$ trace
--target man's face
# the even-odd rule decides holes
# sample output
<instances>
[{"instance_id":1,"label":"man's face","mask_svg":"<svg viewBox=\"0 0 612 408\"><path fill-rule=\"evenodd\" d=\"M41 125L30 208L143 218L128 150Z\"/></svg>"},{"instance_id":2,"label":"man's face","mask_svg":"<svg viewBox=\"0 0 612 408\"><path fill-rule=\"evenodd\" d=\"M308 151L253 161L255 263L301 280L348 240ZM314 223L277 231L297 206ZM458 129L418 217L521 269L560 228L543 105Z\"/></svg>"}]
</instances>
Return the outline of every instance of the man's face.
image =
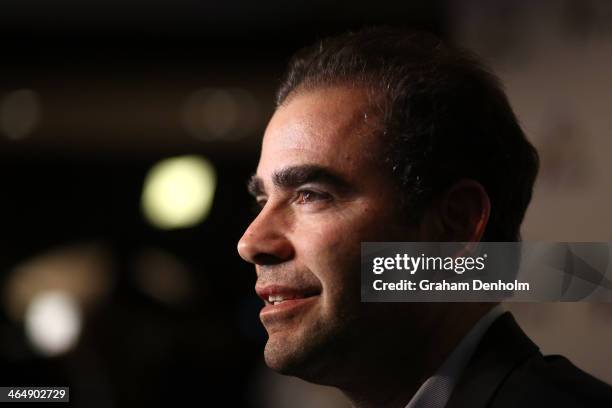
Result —
<instances>
[{"instance_id":1,"label":"man's face","mask_svg":"<svg viewBox=\"0 0 612 408\"><path fill-rule=\"evenodd\" d=\"M238 250L242 258L256 265L257 280L256 290L266 303L259 316L269 335L265 350L266 363L272 368L285 373L305 376L314 375L341 355L358 349L357 344L368 336L363 331L371 318L360 302L360 242L367 241L413 240L414 232L404 222L397 192L384 164L381 136L377 130L377 118L364 89L343 87L331 87L305 91L297 94L275 112L265 132L260 159L256 174L250 184L250 189L262 206L260 213L245 232L238 245Z\"/></svg>"}]
</instances>

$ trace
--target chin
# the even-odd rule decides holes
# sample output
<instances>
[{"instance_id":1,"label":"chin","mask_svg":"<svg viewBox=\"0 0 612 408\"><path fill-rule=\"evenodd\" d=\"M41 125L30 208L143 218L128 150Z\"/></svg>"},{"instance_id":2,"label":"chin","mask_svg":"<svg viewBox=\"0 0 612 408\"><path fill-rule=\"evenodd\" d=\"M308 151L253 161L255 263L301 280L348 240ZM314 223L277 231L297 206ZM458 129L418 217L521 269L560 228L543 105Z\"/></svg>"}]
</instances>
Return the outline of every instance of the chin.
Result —
<instances>
[{"instance_id":1,"label":"chin","mask_svg":"<svg viewBox=\"0 0 612 408\"><path fill-rule=\"evenodd\" d=\"M304 356L306 354L304 347L297 347L289 342L288 336L281 338L274 337L281 337L277 335L270 338L266 344L264 351L264 358L267 366L277 372L287 375L300 376L299 373L305 370L306 362L309 359Z\"/></svg>"},{"instance_id":2,"label":"chin","mask_svg":"<svg viewBox=\"0 0 612 408\"><path fill-rule=\"evenodd\" d=\"M334 376L333 367L337 366L335 359L338 353L333 353L329 344L318 342L314 339L303 342L291 342L289 336L277 337L272 336L268 341L265 347L264 354L265 363L271 369L281 374L297 377L309 382L322 385L335 385L332 379Z\"/></svg>"}]
</instances>

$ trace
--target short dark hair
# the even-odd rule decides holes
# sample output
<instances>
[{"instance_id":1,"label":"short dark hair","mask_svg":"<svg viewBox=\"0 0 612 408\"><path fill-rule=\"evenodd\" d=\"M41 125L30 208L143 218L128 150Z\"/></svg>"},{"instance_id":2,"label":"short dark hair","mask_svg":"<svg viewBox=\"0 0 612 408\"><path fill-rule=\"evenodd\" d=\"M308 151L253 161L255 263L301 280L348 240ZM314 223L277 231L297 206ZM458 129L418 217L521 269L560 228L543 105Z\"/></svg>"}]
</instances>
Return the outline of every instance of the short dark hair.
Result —
<instances>
[{"instance_id":1,"label":"short dark hair","mask_svg":"<svg viewBox=\"0 0 612 408\"><path fill-rule=\"evenodd\" d=\"M380 102L382 116L382 133L390 136L385 159L401 189L409 212L417 217L458 179L469 178L483 184L491 202L491 213L483 241L520 241L520 226L531 197L539 162L537 152L525 137L498 79L470 51L447 44L432 34L385 27L373 27L328 38L297 52L291 59L286 76L277 93L277 107L297 92L326 86L343 85L367 87Z\"/></svg>"}]
</instances>

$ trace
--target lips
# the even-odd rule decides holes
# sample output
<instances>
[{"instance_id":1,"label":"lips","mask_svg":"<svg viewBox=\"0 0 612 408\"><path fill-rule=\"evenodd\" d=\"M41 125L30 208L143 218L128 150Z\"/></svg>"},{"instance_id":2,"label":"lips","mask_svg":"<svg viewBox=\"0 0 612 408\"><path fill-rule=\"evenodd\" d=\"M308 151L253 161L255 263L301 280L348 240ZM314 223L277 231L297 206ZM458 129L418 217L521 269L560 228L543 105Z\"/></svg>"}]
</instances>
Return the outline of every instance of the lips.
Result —
<instances>
[{"instance_id":1,"label":"lips","mask_svg":"<svg viewBox=\"0 0 612 408\"><path fill-rule=\"evenodd\" d=\"M321 291L317 288L300 288L278 285L269 285L262 287L256 287L256 291L259 297L264 301L266 305L271 304L278 304L285 301L306 298L318 295Z\"/></svg>"},{"instance_id":2,"label":"lips","mask_svg":"<svg viewBox=\"0 0 612 408\"><path fill-rule=\"evenodd\" d=\"M265 305L260 313L260 317L265 324L264 319L279 318L297 313L303 308L311 304L318 299L320 292L320 288L310 287L293 287L278 285L267 285L269 286L256 287L256 291L259 297L264 301Z\"/></svg>"}]
</instances>

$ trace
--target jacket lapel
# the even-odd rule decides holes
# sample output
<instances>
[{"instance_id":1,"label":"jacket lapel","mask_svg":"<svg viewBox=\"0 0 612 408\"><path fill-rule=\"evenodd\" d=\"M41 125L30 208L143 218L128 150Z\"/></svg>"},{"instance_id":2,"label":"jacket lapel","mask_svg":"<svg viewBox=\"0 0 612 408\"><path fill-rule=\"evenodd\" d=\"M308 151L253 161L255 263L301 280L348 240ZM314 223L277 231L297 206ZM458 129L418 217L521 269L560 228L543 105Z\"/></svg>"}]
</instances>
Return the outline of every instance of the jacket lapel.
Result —
<instances>
[{"instance_id":1,"label":"jacket lapel","mask_svg":"<svg viewBox=\"0 0 612 408\"><path fill-rule=\"evenodd\" d=\"M514 369L532 355L538 352L538 348L525 334L520 328L510 313L506 312L493 323L483 337L453 391L446 408L479 408L489 406L496 392Z\"/></svg>"}]
</instances>

